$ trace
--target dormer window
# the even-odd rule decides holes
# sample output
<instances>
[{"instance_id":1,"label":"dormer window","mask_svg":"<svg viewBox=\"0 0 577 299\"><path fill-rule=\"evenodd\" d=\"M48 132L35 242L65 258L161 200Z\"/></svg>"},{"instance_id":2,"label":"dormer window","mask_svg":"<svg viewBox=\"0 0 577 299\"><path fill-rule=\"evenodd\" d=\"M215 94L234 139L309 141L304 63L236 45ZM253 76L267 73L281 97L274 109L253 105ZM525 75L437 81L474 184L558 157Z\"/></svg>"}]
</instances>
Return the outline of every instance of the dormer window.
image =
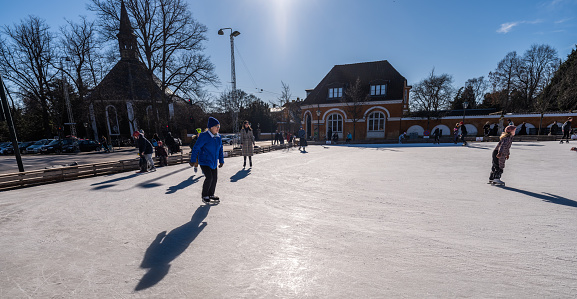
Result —
<instances>
[{"instance_id":1,"label":"dormer window","mask_svg":"<svg viewBox=\"0 0 577 299\"><path fill-rule=\"evenodd\" d=\"M328 97L329 99L336 98L341 98L342 96L343 89L342 87L340 88L330 88L328 91Z\"/></svg>"},{"instance_id":2,"label":"dormer window","mask_svg":"<svg viewBox=\"0 0 577 299\"><path fill-rule=\"evenodd\" d=\"M386 85L371 85L370 94L372 96L384 96L386 93Z\"/></svg>"}]
</instances>

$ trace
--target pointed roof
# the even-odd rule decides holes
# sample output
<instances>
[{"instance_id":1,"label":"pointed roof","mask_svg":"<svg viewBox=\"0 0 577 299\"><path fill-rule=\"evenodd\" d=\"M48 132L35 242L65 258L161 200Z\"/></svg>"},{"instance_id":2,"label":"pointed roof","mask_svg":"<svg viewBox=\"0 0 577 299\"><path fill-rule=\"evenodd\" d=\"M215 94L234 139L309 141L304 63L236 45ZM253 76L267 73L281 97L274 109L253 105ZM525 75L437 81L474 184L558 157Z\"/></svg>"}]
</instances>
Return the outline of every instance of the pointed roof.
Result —
<instances>
[{"instance_id":1,"label":"pointed roof","mask_svg":"<svg viewBox=\"0 0 577 299\"><path fill-rule=\"evenodd\" d=\"M136 36L133 31L126 7L123 0L121 2L121 10L119 32L117 35L119 44L119 48L121 56L121 59L138 59L138 46Z\"/></svg>"},{"instance_id":2,"label":"pointed roof","mask_svg":"<svg viewBox=\"0 0 577 299\"><path fill-rule=\"evenodd\" d=\"M123 0L121 3L121 13L119 33L117 35L119 43L121 58L117 63L96 87L87 98L90 100L118 101L151 102L151 99L159 100L163 97L172 93L168 88L164 94L160 87L160 81L154 74L150 75L149 71L145 64L138 59L138 50L136 41L124 2Z\"/></svg>"},{"instance_id":3,"label":"pointed roof","mask_svg":"<svg viewBox=\"0 0 577 299\"><path fill-rule=\"evenodd\" d=\"M125 6L124 1L121 1L121 10L120 21L119 34L131 35L133 33L131 23Z\"/></svg>"},{"instance_id":4,"label":"pointed roof","mask_svg":"<svg viewBox=\"0 0 577 299\"><path fill-rule=\"evenodd\" d=\"M361 88L365 90L369 94L371 85L387 84L387 92L385 96L372 96L370 101L399 100L403 98L403 92L406 80L387 60L381 61L369 62L341 65L335 65L325 77L321 81L309 94L301 105L312 105L330 103L334 103L336 100L328 100L328 89L342 87L344 92L348 86L353 85L358 77L361 82Z\"/></svg>"}]
</instances>

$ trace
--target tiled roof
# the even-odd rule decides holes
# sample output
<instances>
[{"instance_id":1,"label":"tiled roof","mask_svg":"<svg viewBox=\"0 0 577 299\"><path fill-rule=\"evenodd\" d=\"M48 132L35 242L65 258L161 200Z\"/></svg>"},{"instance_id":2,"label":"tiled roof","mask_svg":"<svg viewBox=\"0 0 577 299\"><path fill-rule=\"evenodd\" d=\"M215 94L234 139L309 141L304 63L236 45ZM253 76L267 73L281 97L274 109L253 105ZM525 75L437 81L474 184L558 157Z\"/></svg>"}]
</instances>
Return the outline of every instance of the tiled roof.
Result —
<instances>
[{"instance_id":1,"label":"tiled roof","mask_svg":"<svg viewBox=\"0 0 577 299\"><path fill-rule=\"evenodd\" d=\"M331 88L343 87L343 93L347 87L355 83L357 76L361 81L361 88L365 89L367 96L370 91L370 85L377 84L387 84L387 92L385 96L375 97L371 97L371 101L394 100L399 100L403 98L403 90L406 79L398 72L394 68L387 60L380 61L341 65L335 65L317 86L310 93L301 105L326 104L324 103L338 102L339 99L328 100L328 89Z\"/></svg>"},{"instance_id":2,"label":"tiled roof","mask_svg":"<svg viewBox=\"0 0 577 299\"><path fill-rule=\"evenodd\" d=\"M90 100L95 99L101 99L107 101L133 101L137 102L142 101L151 102L150 89L150 79L146 66L141 62L137 60L120 60L97 86L88 97ZM153 75L154 81L152 88L153 95L157 100L161 99L162 92L159 85L160 80Z\"/></svg>"}]
</instances>

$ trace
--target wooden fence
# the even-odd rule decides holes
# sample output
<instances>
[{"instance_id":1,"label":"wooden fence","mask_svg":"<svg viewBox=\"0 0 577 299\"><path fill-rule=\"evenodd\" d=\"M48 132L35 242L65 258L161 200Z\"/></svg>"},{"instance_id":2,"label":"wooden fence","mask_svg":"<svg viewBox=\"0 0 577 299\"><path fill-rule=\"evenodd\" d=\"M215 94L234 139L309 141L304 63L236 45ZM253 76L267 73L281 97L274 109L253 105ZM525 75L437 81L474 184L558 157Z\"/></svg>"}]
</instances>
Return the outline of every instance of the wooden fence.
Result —
<instances>
[{"instance_id":1,"label":"wooden fence","mask_svg":"<svg viewBox=\"0 0 577 299\"><path fill-rule=\"evenodd\" d=\"M139 158L135 159L125 160L61 167L5 174L0 174L0 191L51 183L109 174L138 170L139 168ZM189 162L189 154L170 155L167 160L169 165L174 165ZM277 145L255 148L255 154L265 153L270 151L288 148L291 145L286 144L282 145ZM226 157L240 156L242 152L239 148L234 150L225 152Z\"/></svg>"}]
</instances>

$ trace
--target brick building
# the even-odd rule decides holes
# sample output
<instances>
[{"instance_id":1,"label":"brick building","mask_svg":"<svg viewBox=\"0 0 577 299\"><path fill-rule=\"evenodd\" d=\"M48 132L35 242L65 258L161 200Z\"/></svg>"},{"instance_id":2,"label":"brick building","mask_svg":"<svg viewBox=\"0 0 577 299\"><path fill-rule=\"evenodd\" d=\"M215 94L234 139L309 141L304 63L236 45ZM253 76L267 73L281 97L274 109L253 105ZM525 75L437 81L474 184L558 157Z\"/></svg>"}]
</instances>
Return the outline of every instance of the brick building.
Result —
<instances>
[{"instance_id":1,"label":"brick building","mask_svg":"<svg viewBox=\"0 0 577 299\"><path fill-rule=\"evenodd\" d=\"M408 112L409 94L411 87L407 85L407 81L387 60L381 61L334 66L315 88L307 91L307 96L301 105L302 124L309 138L316 139L320 131L320 139L325 138L329 130L337 133L340 139L346 136L349 131L352 135L354 126L356 140L391 139L398 137L403 113ZM361 81L361 88L367 96L363 101L355 104L342 100L348 88L356 82L357 78Z\"/></svg>"}]
</instances>

